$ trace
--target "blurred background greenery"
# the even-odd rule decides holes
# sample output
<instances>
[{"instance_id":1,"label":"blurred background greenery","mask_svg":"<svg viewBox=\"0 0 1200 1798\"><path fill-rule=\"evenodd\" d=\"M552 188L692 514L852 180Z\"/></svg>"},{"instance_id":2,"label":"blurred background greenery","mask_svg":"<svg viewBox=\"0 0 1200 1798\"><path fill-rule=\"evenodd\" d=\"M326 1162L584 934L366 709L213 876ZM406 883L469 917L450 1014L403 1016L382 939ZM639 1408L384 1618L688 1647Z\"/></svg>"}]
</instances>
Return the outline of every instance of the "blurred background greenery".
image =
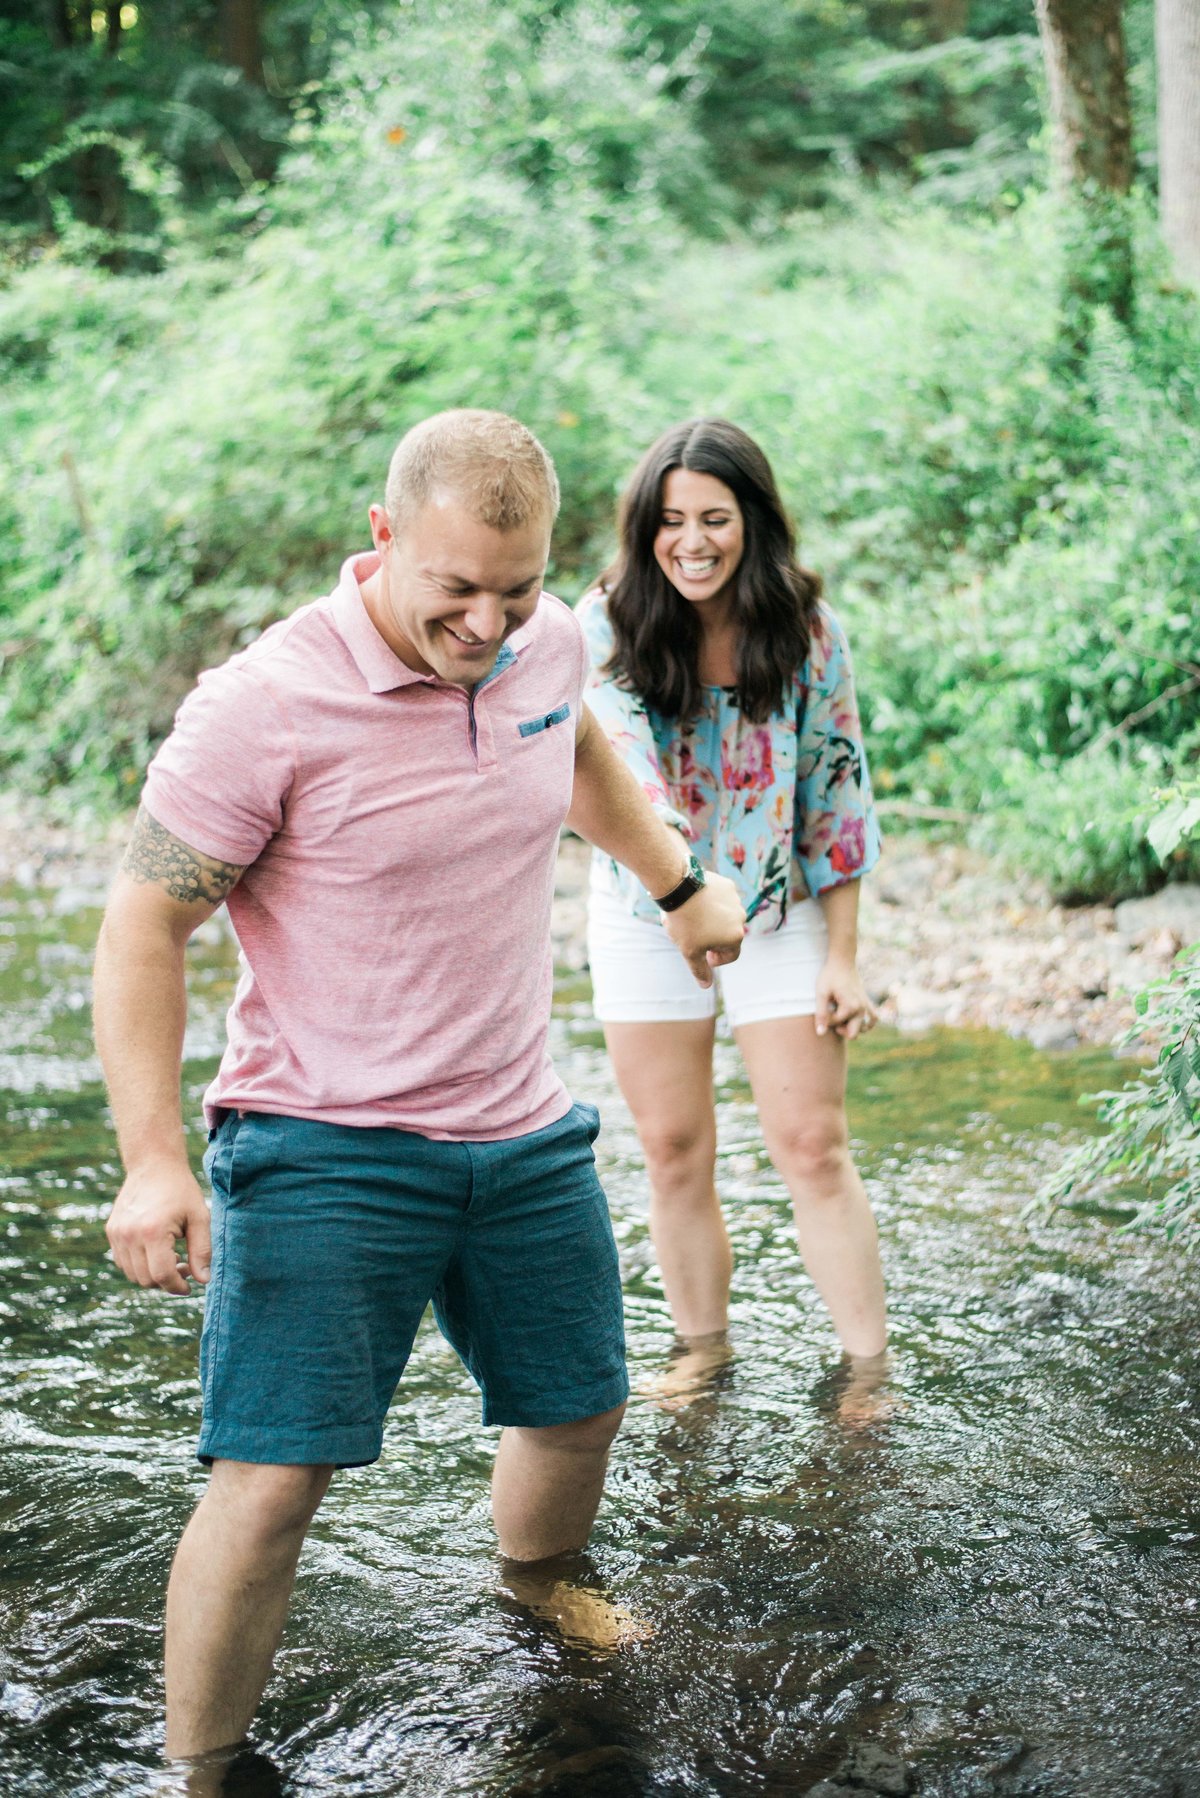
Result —
<instances>
[{"instance_id":1,"label":"blurred background greenery","mask_svg":"<svg viewBox=\"0 0 1200 1798\"><path fill-rule=\"evenodd\" d=\"M1144 832L1161 792L1187 807L1200 747L1200 315L1189 217L1164 234L1162 113L1151 0L1040 0L1002 0L657 0L633 6L578 0L162 0L116 6L0 0L0 420L5 476L0 493L0 749L11 781L53 805L123 807L195 672L333 582L341 557L366 541L366 517L397 435L430 410L467 403L511 409L540 433L558 462L566 495L551 584L573 599L608 558L614 497L638 452L668 422L699 412L725 412L762 439L855 647L879 792L899 816L961 830L1068 899L1121 897L1200 867L1186 831L1155 855Z\"/></svg>"}]
</instances>

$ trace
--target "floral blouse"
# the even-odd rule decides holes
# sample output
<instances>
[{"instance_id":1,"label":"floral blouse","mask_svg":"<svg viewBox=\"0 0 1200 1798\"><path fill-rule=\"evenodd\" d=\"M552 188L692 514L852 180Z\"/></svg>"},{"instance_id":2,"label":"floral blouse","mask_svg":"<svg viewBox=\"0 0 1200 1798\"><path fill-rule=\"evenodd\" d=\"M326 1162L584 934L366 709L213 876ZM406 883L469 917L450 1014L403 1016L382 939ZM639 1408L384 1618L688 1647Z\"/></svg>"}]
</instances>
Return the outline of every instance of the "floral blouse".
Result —
<instances>
[{"instance_id":1,"label":"floral blouse","mask_svg":"<svg viewBox=\"0 0 1200 1798\"><path fill-rule=\"evenodd\" d=\"M792 702L762 726L744 719L730 690L705 686L699 715L684 724L649 710L642 699L600 672L612 650L613 634L602 589L593 589L576 608L587 638L592 668L586 701L614 747L635 773L659 815L685 833L701 863L733 879L745 906L750 933L765 933L782 925L788 906L864 875L878 862L881 841L873 804L846 638L835 616L822 604L814 625L808 660L794 677ZM631 873L597 851L593 879L623 899L636 915L658 921L658 907Z\"/></svg>"}]
</instances>

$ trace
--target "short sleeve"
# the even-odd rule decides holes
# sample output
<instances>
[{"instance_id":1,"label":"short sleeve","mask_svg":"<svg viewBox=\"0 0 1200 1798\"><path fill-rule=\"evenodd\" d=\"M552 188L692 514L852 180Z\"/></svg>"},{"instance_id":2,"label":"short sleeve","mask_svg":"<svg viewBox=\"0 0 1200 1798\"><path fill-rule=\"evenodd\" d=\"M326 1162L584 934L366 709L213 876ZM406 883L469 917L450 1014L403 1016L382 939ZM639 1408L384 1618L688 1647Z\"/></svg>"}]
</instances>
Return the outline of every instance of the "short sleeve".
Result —
<instances>
[{"instance_id":1,"label":"short sleeve","mask_svg":"<svg viewBox=\"0 0 1200 1798\"><path fill-rule=\"evenodd\" d=\"M172 731L150 764L141 803L158 824L201 853L242 867L254 862L281 827L286 801L295 776L295 745L289 723L278 701L258 679L233 663L204 673L177 713Z\"/></svg>"},{"instance_id":2,"label":"short sleeve","mask_svg":"<svg viewBox=\"0 0 1200 1798\"><path fill-rule=\"evenodd\" d=\"M842 626L824 606L815 622L809 660L807 697L799 729L796 777L795 848L809 893L816 895L866 874L879 860L881 843L857 703L849 648Z\"/></svg>"}]
</instances>

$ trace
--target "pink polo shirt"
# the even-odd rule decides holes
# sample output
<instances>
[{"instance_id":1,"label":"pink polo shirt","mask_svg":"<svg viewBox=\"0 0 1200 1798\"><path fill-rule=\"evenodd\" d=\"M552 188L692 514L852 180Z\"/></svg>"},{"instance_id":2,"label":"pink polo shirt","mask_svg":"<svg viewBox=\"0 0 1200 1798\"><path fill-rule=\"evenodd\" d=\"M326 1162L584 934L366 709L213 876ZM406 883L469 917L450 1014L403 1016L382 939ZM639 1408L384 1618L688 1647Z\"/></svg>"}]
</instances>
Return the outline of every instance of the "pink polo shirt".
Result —
<instances>
[{"instance_id":1,"label":"pink polo shirt","mask_svg":"<svg viewBox=\"0 0 1200 1798\"><path fill-rule=\"evenodd\" d=\"M550 913L558 835L572 796L575 734L588 655L581 629L566 605L544 592L533 616L505 645L492 675L473 692L410 670L385 644L364 608L358 586L379 564L371 554L346 561L334 593L297 611L219 668L203 673L148 771L143 802L156 821L191 847L246 869L226 902L244 956L223 1059L204 1100L210 1121L217 1107L256 1109L351 1125L390 1125L442 1139L498 1140L541 1128L565 1114L571 1101L546 1052L552 987Z\"/></svg>"}]
</instances>

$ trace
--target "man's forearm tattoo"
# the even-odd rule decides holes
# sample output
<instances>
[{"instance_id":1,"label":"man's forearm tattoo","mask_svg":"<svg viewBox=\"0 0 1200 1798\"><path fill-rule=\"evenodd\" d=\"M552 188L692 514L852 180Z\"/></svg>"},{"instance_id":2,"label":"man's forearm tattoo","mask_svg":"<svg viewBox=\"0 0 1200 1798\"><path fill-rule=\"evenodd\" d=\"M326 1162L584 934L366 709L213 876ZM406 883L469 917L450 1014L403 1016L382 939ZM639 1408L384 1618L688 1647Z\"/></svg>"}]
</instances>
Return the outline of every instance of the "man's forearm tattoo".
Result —
<instances>
[{"instance_id":1,"label":"man's forearm tattoo","mask_svg":"<svg viewBox=\"0 0 1200 1798\"><path fill-rule=\"evenodd\" d=\"M215 860L191 848L166 830L142 806L138 812L131 839L122 862L123 869L136 883L160 885L172 898L185 903L203 901L216 905L222 902L240 878L242 867Z\"/></svg>"}]
</instances>

